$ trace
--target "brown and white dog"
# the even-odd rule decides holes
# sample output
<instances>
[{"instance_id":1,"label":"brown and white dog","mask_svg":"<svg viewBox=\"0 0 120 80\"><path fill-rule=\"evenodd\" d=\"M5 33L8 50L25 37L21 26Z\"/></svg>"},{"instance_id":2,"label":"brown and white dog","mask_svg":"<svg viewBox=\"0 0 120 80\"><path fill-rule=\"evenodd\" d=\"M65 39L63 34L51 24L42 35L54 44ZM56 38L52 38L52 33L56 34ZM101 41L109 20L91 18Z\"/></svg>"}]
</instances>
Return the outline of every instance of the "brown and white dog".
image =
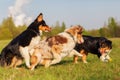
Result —
<instances>
[{"instance_id":1,"label":"brown and white dog","mask_svg":"<svg viewBox=\"0 0 120 80\"><path fill-rule=\"evenodd\" d=\"M31 56L31 70L33 70L38 63L45 65L45 67L49 67L51 65L59 63L62 59L63 58L67 56L72 55L82 56L82 55L78 53L78 52L74 50L74 48L77 42L78 43L83 43L84 41L82 35L82 27L80 26L75 26L71 27L63 32L58 34L58 35L50 37L46 39L45 43L44 47L46 44L47 48L46 46L45 48L43 47L35 48L33 54ZM46 50L48 51L45 51Z\"/></svg>"}]
</instances>

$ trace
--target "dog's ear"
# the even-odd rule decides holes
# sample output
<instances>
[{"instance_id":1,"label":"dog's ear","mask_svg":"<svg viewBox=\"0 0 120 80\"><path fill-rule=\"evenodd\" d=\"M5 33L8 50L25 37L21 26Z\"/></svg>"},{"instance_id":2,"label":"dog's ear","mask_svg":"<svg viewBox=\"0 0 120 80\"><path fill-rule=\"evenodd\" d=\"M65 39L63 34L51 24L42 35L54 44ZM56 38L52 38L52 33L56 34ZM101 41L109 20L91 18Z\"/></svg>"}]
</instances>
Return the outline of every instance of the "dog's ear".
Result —
<instances>
[{"instance_id":1,"label":"dog's ear","mask_svg":"<svg viewBox=\"0 0 120 80\"><path fill-rule=\"evenodd\" d=\"M112 41L108 40L107 39L106 43L111 50L112 48Z\"/></svg>"},{"instance_id":2,"label":"dog's ear","mask_svg":"<svg viewBox=\"0 0 120 80\"><path fill-rule=\"evenodd\" d=\"M99 47L106 47L107 46L112 49L112 41L105 39L98 42L98 44Z\"/></svg>"},{"instance_id":3,"label":"dog's ear","mask_svg":"<svg viewBox=\"0 0 120 80\"><path fill-rule=\"evenodd\" d=\"M97 41L97 47L100 48L105 42L105 40L103 39L101 39Z\"/></svg>"},{"instance_id":4,"label":"dog's ear","mask_svg":"<svg viewBox=\"0 0 120 80\"><path fill-rule=\"evenodd\" d=\"M43 14L41 12L36 19L38 21L36 22L41 22L43 19Z\"/></svg>"},{"instance_id":5,"label":"dog's ear","mask_svg":"<svg viewBox=\"0 0 120 80\"><path fill-rule=\"evenodd\" d=\"M107 41L111 44L112 44L112 41L110 40Z\"/></svg>"}]
</instances>

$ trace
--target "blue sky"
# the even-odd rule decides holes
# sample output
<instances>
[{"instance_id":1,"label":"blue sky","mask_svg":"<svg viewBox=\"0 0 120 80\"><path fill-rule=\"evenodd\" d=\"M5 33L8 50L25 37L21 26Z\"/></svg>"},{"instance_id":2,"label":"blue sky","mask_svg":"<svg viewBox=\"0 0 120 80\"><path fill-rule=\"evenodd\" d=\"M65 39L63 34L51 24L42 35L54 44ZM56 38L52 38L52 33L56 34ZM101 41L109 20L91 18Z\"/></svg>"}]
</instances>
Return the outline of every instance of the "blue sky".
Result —
<instances>
[{"instance_id":1,"label":"blue sky","mask_svg":"<svg viewBox=\"0 0 120 80\"><path fill-rule=\"evenodd\" d=\"M119 23L120 21L120 0L26 0L29 2L21 6L21 12L18 14L24 13L26 17L22 19L24 19L25 20L21 20L25 22L26 19L25 18L29 17L32 20L28 22L32 22L41 11L44 15L44 19L48 25L55 25L56 21L59 21L60 25L63 21L66 23L67 27L70 27L72 25L76 25L80 24L81 25L86 29L96 29L101 27L106 23L107 23L109 17L114 17ZM9 7L14 6L16 1L17 0L0 0L0 22L9 15Z\"/></svg>"}]
</instances>

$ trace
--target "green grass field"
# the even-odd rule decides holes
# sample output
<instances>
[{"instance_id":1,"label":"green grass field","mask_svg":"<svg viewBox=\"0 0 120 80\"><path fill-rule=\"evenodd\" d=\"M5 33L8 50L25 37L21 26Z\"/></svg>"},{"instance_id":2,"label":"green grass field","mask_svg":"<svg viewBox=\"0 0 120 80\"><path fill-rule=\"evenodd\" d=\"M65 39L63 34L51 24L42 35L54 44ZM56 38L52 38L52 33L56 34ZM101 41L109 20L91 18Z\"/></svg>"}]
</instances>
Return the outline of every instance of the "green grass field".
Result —
<instances>
[{"instance_id":1,"label":"green grass field","mask_svg":"<svg viewBox=\"0 0 120 80\"><path fill-rule=\"evenodd\" d=\"M21 66L22 69L13 69L0 67L0 80L120 80L120 38L115 38L110 40L114 41L113 42L113 47L112 51L110 55L112 59L112 62L104 63L100 61L97 57L97 56L90 54L88 55L87 59L89 63L85 64L82 62L80 58L79 57L79 62L78 64L74 64L72 61L72 58L67 58L67 57L58 64L53 66L51 66L48 68L44 68L43 66L39 66L33 71L28 70L25 66L26 65ZM0 51L2 50L5 45L7 45L7 43L11 40L2 40L4 41L0 41Z\"/></svg>"}]
</instances>

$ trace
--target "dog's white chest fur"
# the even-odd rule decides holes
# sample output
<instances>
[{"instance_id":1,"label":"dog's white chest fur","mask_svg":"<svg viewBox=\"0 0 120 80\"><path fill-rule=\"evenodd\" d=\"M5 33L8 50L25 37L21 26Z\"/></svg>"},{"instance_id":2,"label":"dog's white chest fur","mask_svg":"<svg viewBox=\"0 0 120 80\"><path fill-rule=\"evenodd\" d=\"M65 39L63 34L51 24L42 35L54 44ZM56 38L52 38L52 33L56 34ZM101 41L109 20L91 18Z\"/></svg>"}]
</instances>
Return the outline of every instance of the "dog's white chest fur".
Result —
<instances>
[{"instance_id":1,"label":"dog's white chest fur","mask_svg":"<svg viewBox=\"0 0 120 80\"><path fill-rule=\"evenodd\" d=\"M38 37L33 37L28 47L30 48L28 49L31 49L40 42L40 36L36 36Z\"/></svg>"},{"instance_id":2,"label":"dog's white chest fur","mask_svg":"<svg viewBox=\"0 0 120 80\"><path fill-rule=\"evenodd\" d=\"M37 37L33 37L31 40L30 44L29 45L24 47L20 46L19 48L21 55L25 58L27 62L26 65L29 66L31 65L29 65L30 55L29 57L31 49L35 47L34 46L38 44L40 40L40 36L35 36Z\"/></svg>"}]
</instances>

